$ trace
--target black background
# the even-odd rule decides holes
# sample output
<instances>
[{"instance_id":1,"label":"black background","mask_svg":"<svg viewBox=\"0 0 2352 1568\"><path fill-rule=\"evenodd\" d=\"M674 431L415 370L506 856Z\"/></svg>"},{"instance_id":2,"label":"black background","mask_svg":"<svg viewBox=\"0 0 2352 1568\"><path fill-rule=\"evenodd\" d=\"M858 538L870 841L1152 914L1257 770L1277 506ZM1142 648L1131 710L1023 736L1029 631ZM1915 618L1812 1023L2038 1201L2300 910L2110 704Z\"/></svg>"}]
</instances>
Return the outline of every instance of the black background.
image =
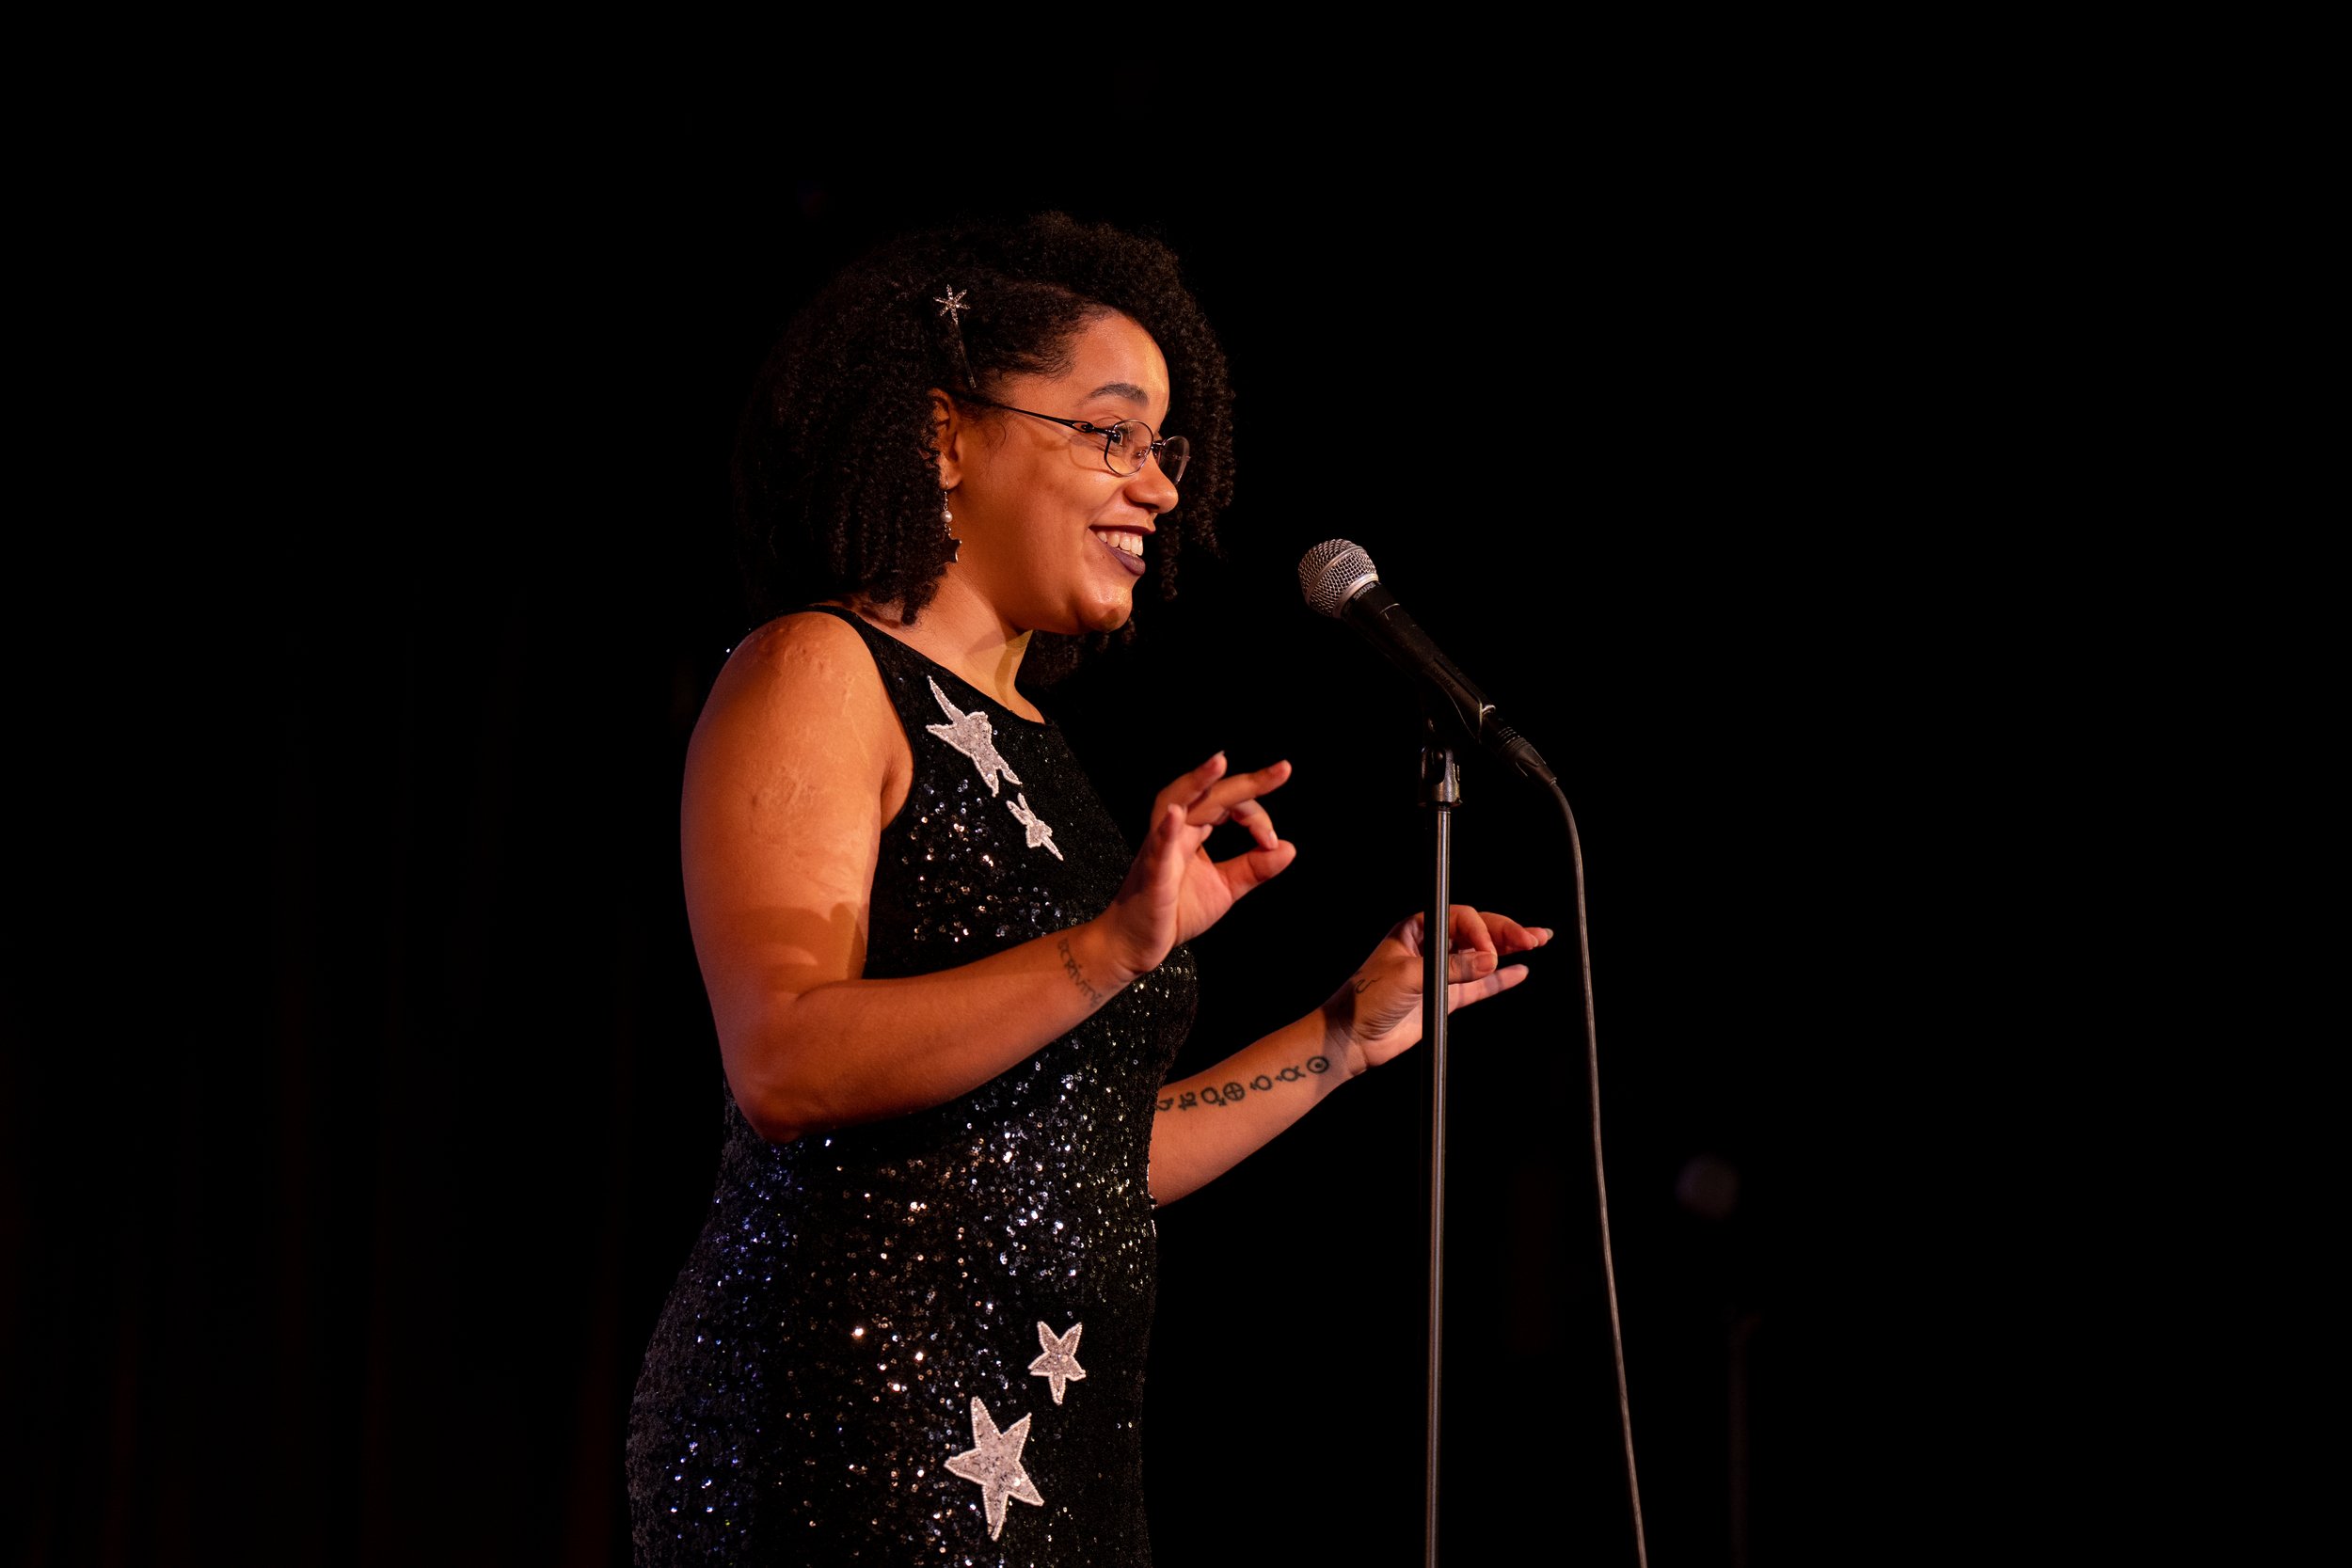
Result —
<instances>
[{"instance_id":1,"label":"black background","mask_svg":"<svg viewBox=\"0 0 2352 1568\"><path fill-rule=\"evenodd\" d=\"M198 1547L254 1561L622 1563L621 1439L635 1362L708 1196L721 1078L678 895L675 817L682 750L707 683L745 624L726 555L726 464L735 415L766 348L822 277L890 230L970 209L1060 208L1155 231L1176 249L1232 362L1240 448L1227 561L1200 562L1142 641L1046 697L1122 818L1209 751L1298 768L1273 806L1300 860L1200 943L1205 1005L1182 1072L1314 1006L1423 891L1411 699L1349 630L1303 608L1294 568L1307 545L1344 536L1558 768L1583 832L1617 1287L1649 1544L1660 1562L1778 1561L1823 1389L1793 1387L1801 1115L1834 1072L1881 1126L1901 1116L1848 1069L1856 1016L1896 983L1870 957L1925 825L1904 802L1947 767L1907 725L1940 673L1900 632L1933 563L1874 542L1899 483L1911 518L1975 504L1957 443L1918 451L1917 365L1969 331L1966 309L1924 309L1931 218L1877 202L1871 170L1789 172L1738 153L1534 180L1523 162L1394 157L1117 182L1090 160L951 156L933 173L841 157L700 159L625 141L557 161L510 139L488 161L369 159L331 191L261 180L216 241L250 329L176 312L189 343L150 338L142 363L236 361L234 381L183 375L157 392L222 417L200 531L162 484L141 494L190 563L183 586L109 650L119 675L75 710L119 745L105 864L56 905L63 932L136 932L138 962L44 974L11 993L28 1031L91 1042L13 1064L21 1187L12 1400L26 1443L21 1557L38 1563L170 1561ZM1161 1560L1417 1560L1422 1497L1426 1053L1338 1096L1232 1177L1166 1211L1147 1460ZM1451 1092L1443 1523L1448 1561L1492 1561L1532 1532L1572 1561L1627 1561L1630 1545L1595 1207L1568 850L1549 800L1471 754L1456 832L1455 896L1564 930L1518 991L1457 1017ZM1698 1160L1737 1173L1737 1202L1712 1218L1677 1196Z\"/></svg>"}]
</instances>

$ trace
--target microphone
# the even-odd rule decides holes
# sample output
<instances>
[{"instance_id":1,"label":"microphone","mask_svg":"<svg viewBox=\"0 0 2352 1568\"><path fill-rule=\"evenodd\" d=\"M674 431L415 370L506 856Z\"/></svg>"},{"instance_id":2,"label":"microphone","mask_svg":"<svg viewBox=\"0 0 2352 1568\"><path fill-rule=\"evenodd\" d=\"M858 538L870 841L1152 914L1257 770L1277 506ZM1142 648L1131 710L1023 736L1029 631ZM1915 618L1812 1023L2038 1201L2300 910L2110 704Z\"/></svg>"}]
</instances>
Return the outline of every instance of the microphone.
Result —
<instances>
[{"instance_id":1,"label":"microphone","mask_svg":"<svg viewBox=\"0 0 2352 1568\"><path fill-rule=\"evenodd\" d=\"M1501 719L1495 707L1427 636L1382 584L1369 554L1353 542L1334 539L1312 546L1302 558L1297 571L1304 598L1316 612L1349 623L1418 687L1431 714L1450 713L1462 733L1526 776L1556 787L1556 777L1533 746Z\"/></svg>"}]
</instances>

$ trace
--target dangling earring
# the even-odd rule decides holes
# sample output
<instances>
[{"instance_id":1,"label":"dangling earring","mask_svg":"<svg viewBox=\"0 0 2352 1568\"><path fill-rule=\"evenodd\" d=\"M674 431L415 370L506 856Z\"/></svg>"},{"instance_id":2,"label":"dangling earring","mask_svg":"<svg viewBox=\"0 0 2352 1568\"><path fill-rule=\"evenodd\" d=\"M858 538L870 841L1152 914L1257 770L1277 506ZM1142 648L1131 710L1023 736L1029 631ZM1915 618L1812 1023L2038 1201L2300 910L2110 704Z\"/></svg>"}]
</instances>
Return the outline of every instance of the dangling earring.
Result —
<instances>
[{"instance_id":1,"label":"dangling earring","mask_svg":"<svg viewBox=\"0 0 2352 1568\"><path fill-rule=\"evenodd\" d=\"M951 505L943 500L943 526L951 546L950 563L959 562L961 540L951 531L954 519Z\"/></svg>"}]
</instances>

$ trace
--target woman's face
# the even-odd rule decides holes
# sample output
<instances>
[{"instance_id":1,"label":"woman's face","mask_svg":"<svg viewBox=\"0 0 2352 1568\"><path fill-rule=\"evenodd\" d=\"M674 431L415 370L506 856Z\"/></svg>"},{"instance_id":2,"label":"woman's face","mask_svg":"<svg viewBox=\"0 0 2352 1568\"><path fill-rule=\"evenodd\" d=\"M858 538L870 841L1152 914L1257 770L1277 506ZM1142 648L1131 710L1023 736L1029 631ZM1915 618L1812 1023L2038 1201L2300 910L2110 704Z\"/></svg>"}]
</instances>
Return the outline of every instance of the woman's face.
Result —
<instances>
[{"instance_id":1,"label":"woman's face","mask_svg":"<svg viewBox=\"0 0 2352 1568\"><path fill-rule=\"evenodd\" d=\"M1115 630L1131 617L1135 586L1146 569L1157 517L1176 506L1179 492L1153 458L1133 475L1114 474L1104 463L1104 438L1026 414L959 405L943 471L962 550L955 571L981 593L1016 629L1072 633ZM1125 315L1106 312L1094 318L1073 339L1071 367L1059 376L1014 376L993 388L993 401L1038 414L1107 426L1120 420L1141 420L1158 435L1170 397L1167 362L1150 334Z\"/></svg>"}]
</instances>

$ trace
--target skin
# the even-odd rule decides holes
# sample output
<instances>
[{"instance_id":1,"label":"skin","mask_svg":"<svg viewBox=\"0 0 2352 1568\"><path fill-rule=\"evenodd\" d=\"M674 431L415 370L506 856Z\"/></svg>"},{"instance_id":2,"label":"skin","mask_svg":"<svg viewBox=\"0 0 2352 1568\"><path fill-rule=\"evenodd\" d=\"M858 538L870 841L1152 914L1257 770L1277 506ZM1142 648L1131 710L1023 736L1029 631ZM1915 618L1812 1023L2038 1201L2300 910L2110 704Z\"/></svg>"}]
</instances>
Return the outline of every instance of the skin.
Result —
<instances>
[{"instance_id":1,"label":"skin","mask_svg":"<svg viewBox=\"0 0 2352 1568\"><path fill-rule=\"evenodd\" d=\"M1234 773L1219 752L1158 791L1143 846L1112 905L1094 919L949 971L882 981L863 978L873 873L882 828L905 802L914 764L905 736L856 631L828 615L792 615L766 625L739 644L714 685L689 748L680 819L688 911L733 1095L753 1127L772 1141L915 1111L968 1093L1068 1031L1295 860L1295 846L1279 837L1263 800L1291 776L1287 762ZM933 393L939 472L962 547L918 624L904 625L886 605L848 607L1025 716L1038 716L1014 685L1030 633L1115 629L1128 619L1136 582L1098 535L1110 531L1151 534L1178 494L1155 462L1124 478L1103 466L1100 442L1046 420L961 404ZM1420 1036L1422 917L1402 921L1323 1007L1273 1032L1200 1076L1165 1088L1152 1140L1151 1192L1162 1203L1198 1188L1269 1140L1338 1085L1406 1051ZM1166 360L1140 325L1107 311L1082 327L1061 375L1011 377L991 392L1002 404L1104 424L1128 417L1160 427L1170 400ZM1451 912L1450 1009L1510 990L1527 975L1500 958L1541 945L1552 933L1458 905ZM1203 846L1226 823L1243 829L1250 847L1219 862ZM1228 1099L1219 1085L1263 1077L1278 1087Z\"/></svg>"}]
</instances>

